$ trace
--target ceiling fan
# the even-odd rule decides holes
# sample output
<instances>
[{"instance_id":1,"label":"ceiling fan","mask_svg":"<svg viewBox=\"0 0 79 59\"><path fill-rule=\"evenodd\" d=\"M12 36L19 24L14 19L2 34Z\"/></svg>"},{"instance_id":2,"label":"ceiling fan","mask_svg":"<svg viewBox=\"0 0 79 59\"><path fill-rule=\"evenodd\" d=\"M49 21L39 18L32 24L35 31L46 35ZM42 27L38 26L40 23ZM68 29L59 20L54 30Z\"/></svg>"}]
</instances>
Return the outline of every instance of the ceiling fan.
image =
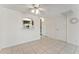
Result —
<instances>
[{"instance_id":1,"label":"ceiling fan","mask_svg":"<svg viewBox=\"0 0 79 59\"><path fill-rule=\"evenodd\" d=\"M30 6L27 7L31 10L31 12L36 14L40 14L41 11L45 11L45 9L40 7L40 4L33 4Z\"/></svg>"}]
</instances>

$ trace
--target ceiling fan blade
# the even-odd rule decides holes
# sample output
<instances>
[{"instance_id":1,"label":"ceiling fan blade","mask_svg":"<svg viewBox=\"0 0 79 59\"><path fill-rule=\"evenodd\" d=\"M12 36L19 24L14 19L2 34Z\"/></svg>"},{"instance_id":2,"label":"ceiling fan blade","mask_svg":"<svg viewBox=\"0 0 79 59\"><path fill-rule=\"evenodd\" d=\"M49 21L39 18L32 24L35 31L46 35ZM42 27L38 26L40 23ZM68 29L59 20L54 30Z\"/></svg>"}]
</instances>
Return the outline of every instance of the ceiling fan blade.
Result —
<instances>
[{"instance_id":1,"label":"ceiling fan blade","mask_svg":"<svg viewBox=\"0 0 79 59\"><path fill-rule=\"evenodd\" d=\"M31 6L26 6L26 8L34 8Z\"/></svg>"},{"instance_id":2,"label":"ceiling fan blade","mask_svg":"<svg viewBox=\"0 0 79 59\"><path fill-rule=\"evenodd\" d=\"M47 11L43 8L39 8L40 11Z\"/></svg>"},{"instance_id":3,"label":"ceiling fan blade","mask_svg":"<svg viewBox=\"0 0 79 59\"><path fill-rule=\"evenodd\" d=\"M24 8L35 8L33 6L29 4L28 6L28 4L24 6L26 7Z\"/></svg>"}]
</instances>

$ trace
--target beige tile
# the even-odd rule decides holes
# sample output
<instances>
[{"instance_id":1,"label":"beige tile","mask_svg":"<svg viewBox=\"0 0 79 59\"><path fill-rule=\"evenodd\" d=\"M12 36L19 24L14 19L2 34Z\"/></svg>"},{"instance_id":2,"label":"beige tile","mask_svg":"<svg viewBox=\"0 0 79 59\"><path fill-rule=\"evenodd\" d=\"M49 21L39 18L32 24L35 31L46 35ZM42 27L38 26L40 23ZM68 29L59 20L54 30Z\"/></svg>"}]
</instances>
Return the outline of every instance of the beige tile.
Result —
<instances>
[{"instance_id":1,"label":"beige tile","mask_svg":"<svg viewBox=\"0 0 79 59\"><path fill-rule=\"evenodd\" d=\"M79 47L77 47L75 51L75 54L79 54Z\"/></svg>"},{"instance_id":2,"label":"beige tile","mask_svg":"<svg viewBox=\"0 0 79 59\"><path fill-rule=\"evenodd\" d=\"M15 54L19 54L28 53L26 54L31 53L35 53L31 47L26 45L27 46L23 45L25 46L22 45L18 46L20 45L17 46L13 47L15 46L7 48L6 48L1 51L1 53L8 53Z\"/></svg>"},{"instance_id":3,"label":"beige tile","mask_svg":"<svg viewBox=\"0 0 79 59\"><path fill-rule=\"evenodd\" d=\"M74 54L77 47L77 46L71 44L67 44L62 50L60 53L63 54Z\"/></svg>"},{"instance_id":4,"label":"beige tile","mask_svg":"<svg viewBox=\"0 0 79 59\"><path fill-rule=\"evenodd\" d=\"M67 43L63 41L58 40L49 38L50 37L43 36L45 37L41 37L43 38L35 41L34 41L26 43L21 44L14 46L2 49L0 52L0 53L4 53L5 55L5 53L12 54L60 54L58 53L65 54L70 54L68 53L72 54L71 53L78 53L79 51L79 49L78 49L76 50L76 48L78 48L74 45ZM75 52L75 51L75 50L77 51Z\"/></svg>"}]
</instances>

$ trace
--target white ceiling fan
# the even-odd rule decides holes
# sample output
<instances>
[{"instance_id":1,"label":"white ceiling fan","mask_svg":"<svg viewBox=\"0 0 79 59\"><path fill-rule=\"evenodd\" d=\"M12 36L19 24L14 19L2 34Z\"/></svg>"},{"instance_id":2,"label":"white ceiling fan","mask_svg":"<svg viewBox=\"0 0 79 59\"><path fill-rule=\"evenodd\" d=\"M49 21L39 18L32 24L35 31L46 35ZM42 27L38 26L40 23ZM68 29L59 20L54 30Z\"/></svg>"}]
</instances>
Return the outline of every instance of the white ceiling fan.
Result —
<instances>
[{"instance_id":1,"label":"white ceiling fan","mask_svg":"<svg viewBox=\"0 0 79 59\"><path fill-rule=\"evenodd\" d=\"M40 14L41 11L45 11L45 9L40 7L40 4L33 4L30 6L27 7L31 10L31 12L36 14Z\"/></svg>"}]
</instances>

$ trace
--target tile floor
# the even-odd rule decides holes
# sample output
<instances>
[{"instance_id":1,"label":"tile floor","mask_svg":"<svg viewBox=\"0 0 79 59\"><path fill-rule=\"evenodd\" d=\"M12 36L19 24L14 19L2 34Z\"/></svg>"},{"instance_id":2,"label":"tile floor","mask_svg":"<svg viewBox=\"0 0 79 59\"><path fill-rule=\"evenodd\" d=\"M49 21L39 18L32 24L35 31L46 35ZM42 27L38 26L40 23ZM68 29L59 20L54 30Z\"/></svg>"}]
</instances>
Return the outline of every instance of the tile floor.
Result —
<instances>
[{"instance_id":1,"label":"tile floor","mask_svg":"<svg viewBox=\"0 0 79 59\"><path fill-rule=\"evenodd\" d=\"M79 47L75 45L67 43L63 41L52 39L47 37L43 37L42 39L34 41L27 43L19 44L19 45L6 48L2 49L0 52L2 54L78 54L79 52Z\"/></svg>"}]
</instances>

